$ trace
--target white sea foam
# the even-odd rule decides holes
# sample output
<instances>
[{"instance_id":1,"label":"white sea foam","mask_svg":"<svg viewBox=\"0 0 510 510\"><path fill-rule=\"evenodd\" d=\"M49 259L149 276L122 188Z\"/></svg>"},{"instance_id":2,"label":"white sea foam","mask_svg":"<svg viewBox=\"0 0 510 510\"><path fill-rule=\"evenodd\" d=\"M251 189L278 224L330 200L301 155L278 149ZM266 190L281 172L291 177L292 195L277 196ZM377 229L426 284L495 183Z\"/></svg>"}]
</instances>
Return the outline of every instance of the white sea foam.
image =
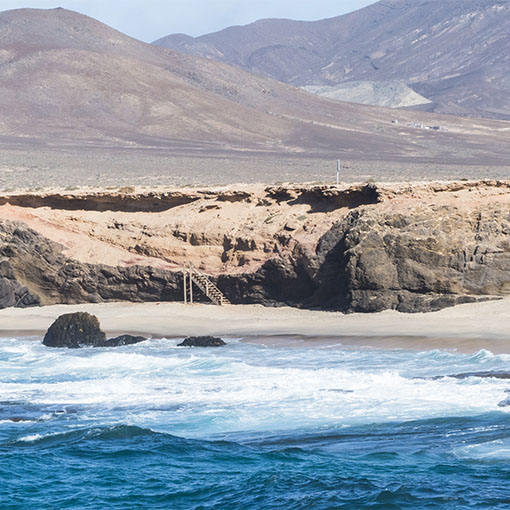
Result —
<instances>
[{"instance_id":1,"label":"white sea foam","mask_svg":"<svg viewBox=\"0 0 510 510\"><path fill-rule=\"evenodd\" d=\"M0 394L3 400L23 402L44 406L61 405L81 408L80 416L88 421L110 419L142 426L155 425L161 430L193 436L206 429L210 434L236 430L269 430L313 426L336 426L454 416L463 416L503 410L497 407L510 384L504 380L475 378L463 379L446 378L440 379L413 378L466 372L509 369L508 358L483 351L471 356L454 354L441 351L418 352L323 349L278 349L239 344L220 349L174 349L175 342L156 341L119 349L88 349L84 351L52 350L33 342L20 342L20 351L15 352L4 350L6 340L0 343L0 359L5 365L0 377Z\"/></svg>"},{"instance_id":2,"label":"white sea foam","mask_svg":"<svg viewBox=\"0 0 510 510\"><path fill-rule=\"evenodd\" d=\"M40 434L33 434L31 435L24 436L18 439L21 442L34 442L39 440L43 438L44 436Z\"/></svg>"},{"instance_id":3,"label":"white sea foam","mask_svg":"<svg viewBox=\"0 0 510 510\"><path fill-rule=\"evenodd\" d=\"M459 458L464 458L489 461L498 461L496 460L506 461L510 460L510 438L500 440L492 441L484 443L465 446L456 450L455 453Z\"/></svg>"}]
</instances>

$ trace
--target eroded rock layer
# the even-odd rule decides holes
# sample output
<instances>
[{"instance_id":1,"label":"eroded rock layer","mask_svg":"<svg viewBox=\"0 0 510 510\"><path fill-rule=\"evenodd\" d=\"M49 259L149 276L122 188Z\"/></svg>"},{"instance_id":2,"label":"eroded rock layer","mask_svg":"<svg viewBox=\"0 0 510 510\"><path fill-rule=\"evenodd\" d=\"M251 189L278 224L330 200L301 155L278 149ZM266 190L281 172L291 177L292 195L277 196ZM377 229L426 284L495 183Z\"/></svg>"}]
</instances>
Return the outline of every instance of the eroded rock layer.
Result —
<instances>
[{"instance_id":1,"label":"eroded rock layer","mask_svg":"<svg viewBox=\"0 0 510 510\"><path fill-rule=\"evenodd\" d=\"M493 181L391 186L362 185L344 189L328 186L281 186L265 188L191 191L83 193L69 196L57 193L0 197L0 285L0 307L41 304L116 301L175 301L183 299L182 267L189 261L209 275L232 303L284 304L332 310L370 312L392 309L408 312L430 311L460 303L506 295L510 288L510 184Z\"/></svg>"}]
</instances>

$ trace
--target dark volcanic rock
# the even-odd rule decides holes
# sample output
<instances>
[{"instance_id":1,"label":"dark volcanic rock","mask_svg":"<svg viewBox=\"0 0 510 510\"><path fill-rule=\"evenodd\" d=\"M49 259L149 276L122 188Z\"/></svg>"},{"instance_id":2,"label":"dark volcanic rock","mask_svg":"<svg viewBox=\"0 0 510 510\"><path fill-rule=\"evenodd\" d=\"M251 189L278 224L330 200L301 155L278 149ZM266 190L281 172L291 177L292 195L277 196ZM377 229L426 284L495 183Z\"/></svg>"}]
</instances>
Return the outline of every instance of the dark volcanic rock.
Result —
<instances>
[{"instance_id":1,"label":"dark volcanic rock","mask_svg":"<svg viewBox=\"0 0 510 510\"><path fill-rule=\"evenodd\" d=\"M324 236L318 244L316 261L318 269L313 278L318 288L308 305L323 308L356 312L375 312L393 308L403 312L428 312L463 303L485 300L505 295L510 284L510 216L506 210L487 206L483 213L475 211L463 215L454 208L440 207L435 209L417 208L406 215L389 212L381 212L369 207L362 207L352 212Z\"/></svg>"},{"instance_id":2,"label":"dark volcanic rock","mask_svg":"<svg viewBox=\"0 0 510 510\"><path fill-rule=\"evenodd\" d=\"M43 340L43 344L48 347L63 348L104 347L116 347L135 344L145 341L147 339L140 336L124 335L110 339L106 339L105 333L101 331L99 321L97 317L85 312L78 312L60 316L49 328Z\"/></svg>"},{"instance_id":3,"label":"dark volcanic rock","mask_svg":"<svg viewBox=\"0 0 510 510\"><path fill-rule=\"evenodd\" d=\"M145 337L128 335L121 335L121 336L114 338L106 340L103 344L99 345L102 347L116 347L120 346L131 345L143 342L147 340Z\"/></svg>"},{"instance_id":4,"label":"dark volcanic rock","mask_svg":"<svg viewBox=\"0 0 510 510\"><path fill-rule=\"evenodd\" d=\"M21 307L42 304L77 304L89 302L94 303L106 301L127 301L142 302L179 300L182 296L179 279L182 275L166 271L142 266L120 267L86 264L69 259L64 255L62 246L40 235L20 222L0 221L0 233L4 242L0 247L0 308L15 306ZM27 281L28 288L21 284Z\"/></svg>"},{"instance_id":5,"label":"dark volcanic rock","mask_svg":"<svg viewBox=\"0 0 510 510\"><path fill-rule=\"evenodd\" d=\"M222 339L210 336L203 336L201 337L190 337L184 340L182 343L178 344L179 347L216 347L225 346L226 344Z\"/></svg>"},{"instance_id":6,"label":"dark volcanic rock","mask_svg":"<svg viewBox=\"0 0 510 510\"><path fill-rule=\"evenodd\" d=\"M2 260L0 263L0 309L8 307L22 307L35 306L40 304L40 300L38 296L34 295L25 287L20 284L8 260Z\"/></svg>"},{"instance_id":7,"label":"dark volcanic rock","mask_svg":"<svg viewBox=\"0 0 510 510\"><path fill-rule=\"evenodd\" d=\"M297 253L292 257L269 259L257 272L237 275L221 275L218 279L219 284L232 303L239 304L262 304L266 306L300 306L315 292L317 287L311 276L310 261Z\"/></svg>"},{"instance_id":8,"label":"dark volcanic rock","mask_svg":"<svg viewBox=\"0 0 510 510\"><path fill-rule=\"evenodd\" d=\"M498 407L510 407L510 396L508 396L508 397L498 403ZM505 390L506 395L507 394L510 394L510 390Z\"/></svg>"},{"instance_id":9,"label":"dark volcanic rock","mask_svg":"<svg viewBox=\"0 0 510 510\"><path fill-rule=\"evenodd\" d=\"M491 378L507 380L510 379L510 372L506 371L488 371L484 372L470 372L450 375L444 376L438 376L431 378L435 380L440 379L447 377L458 379L465 379L473 377L478 378L486 379L487 378Z\"/></svg>"},{"instance_id":10,"label":"dark volcanic rock","mask_svg":"<svg viewBox=\"0 0 510 510\"><path fill-rule=\"evenodd\" d=\"M106 335L101 331L99 320L94 316L85 312L79 312L60 316L49 328L43 340L43 344L48 347L67 348L79 348L88 346L95 347L104 345L106 341Z\"/></svg>"}]
</instances>

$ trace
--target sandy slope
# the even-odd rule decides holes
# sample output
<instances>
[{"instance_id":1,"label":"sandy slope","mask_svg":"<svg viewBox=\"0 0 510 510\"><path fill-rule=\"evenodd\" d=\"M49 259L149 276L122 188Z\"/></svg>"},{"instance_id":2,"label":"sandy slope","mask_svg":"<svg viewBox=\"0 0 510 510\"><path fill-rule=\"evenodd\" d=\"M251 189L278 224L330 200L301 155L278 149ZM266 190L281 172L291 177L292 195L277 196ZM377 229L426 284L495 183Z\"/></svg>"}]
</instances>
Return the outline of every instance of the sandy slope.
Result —
<instances>
[{"instance_id":1,"label":"sandy slope","mask_svg":"<svg viewBox=\"0 0 510 510\"><path fill-rule=\"evenodd\" d=\"M292 254L297 245L313 253L320 238L359 204L340 204L335 201L335 194L357 189L363 185L320 188L315 198L312 192L319 188L312 185L293 185L278 187L233 185L224 187L178 188L139 190L127 194L116 190L78 191L57 190L33 193L0 194L0 220L22 221L42 235L64 246L66 256L84 263L120 266L144 265L164 269L178 269L190 261L209 274L254 272L277 253L282 256ZM380 203L369 205L381 214L392 213L411 215L418 210L428 211L434 208L442 215L466 218L484 209L487 214L492 206L505 210L510 206L510 181L496 182L460 182L416 184L385 184L377 186ZM283 192L297 196L293 201L278 196ZM123 203L129 199L131 210L123 210ZM69 205L81 197L83 204ZM161 205L167 200L168 206Z\"/></svg>"}]
</instances>

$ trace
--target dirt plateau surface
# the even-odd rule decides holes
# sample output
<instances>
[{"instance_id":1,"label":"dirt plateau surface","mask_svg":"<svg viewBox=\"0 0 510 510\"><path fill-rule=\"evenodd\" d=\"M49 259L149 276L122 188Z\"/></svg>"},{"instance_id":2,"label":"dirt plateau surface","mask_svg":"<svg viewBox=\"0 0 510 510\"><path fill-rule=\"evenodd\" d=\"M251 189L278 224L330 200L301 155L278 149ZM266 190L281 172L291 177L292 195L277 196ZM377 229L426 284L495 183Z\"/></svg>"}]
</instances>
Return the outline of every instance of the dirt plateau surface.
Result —
<instances>
[{"instance_id":1,"label":"dirt plateau surface","mask_svg":"<svg viewBox=\"0 0 510 510\"><path fill-rule=\"evenodd\" d=\"M181 268L189 262L210 276L233 303L285 304L346 311L377 311L390 308L405 311L428 311L463 302L508 295L510 288L510 181L467 181L418 184L356 185L348 187L301 185L264 186L260 185L197 189L190 188L150 190L124 188L115 191L89 190L72 193L56 190L34 193L21 192L0 196L0 306L61 303L98 302L119 299L134 301L179 300L182 296Z\"/></svg>"}]
</instances>

